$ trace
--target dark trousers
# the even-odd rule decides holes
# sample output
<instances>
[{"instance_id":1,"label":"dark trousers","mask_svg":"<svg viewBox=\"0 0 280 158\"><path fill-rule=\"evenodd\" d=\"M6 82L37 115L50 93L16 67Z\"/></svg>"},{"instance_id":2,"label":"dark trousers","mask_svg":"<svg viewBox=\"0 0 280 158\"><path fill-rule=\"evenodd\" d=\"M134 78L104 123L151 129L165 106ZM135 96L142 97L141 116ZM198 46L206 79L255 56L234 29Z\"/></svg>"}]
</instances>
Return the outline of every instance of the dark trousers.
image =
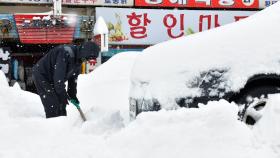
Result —
<instances>
[{"instance_id":1,"label":"dark trousers","mask_svg":"<svg viewBox=\"0 0 280 158\"><path fill-rule=\"evenodd\" d=\"M56 117L61 116L66 116L67 114L66 109L66 105L60 102L60 100L57 95L54 88L54 85L46 81L46 80L40 73L33 70L33 80L37 90L37 92L40 97L45 110L46 118Z\"/></svg>"}]
</instances>

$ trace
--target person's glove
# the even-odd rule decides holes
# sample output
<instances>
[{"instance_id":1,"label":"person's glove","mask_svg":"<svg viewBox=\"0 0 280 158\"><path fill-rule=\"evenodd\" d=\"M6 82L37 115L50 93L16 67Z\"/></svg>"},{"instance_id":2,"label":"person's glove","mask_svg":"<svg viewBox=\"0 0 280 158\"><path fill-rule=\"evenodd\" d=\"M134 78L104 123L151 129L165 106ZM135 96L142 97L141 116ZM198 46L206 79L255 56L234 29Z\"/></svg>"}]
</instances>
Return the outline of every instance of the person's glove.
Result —
<instances>
[{"instance_id":1,"label":"person's glove","mask_svg":"<svg viewBox=\"0 0 280 158\"><path fill-rule=\"evenodd\" d=\"M78 108L80 108L79 104L80 104L79 100L76 98L72 98L74 99L70 99L70 102L75 106Z\"/></svg>"}]
</instances>

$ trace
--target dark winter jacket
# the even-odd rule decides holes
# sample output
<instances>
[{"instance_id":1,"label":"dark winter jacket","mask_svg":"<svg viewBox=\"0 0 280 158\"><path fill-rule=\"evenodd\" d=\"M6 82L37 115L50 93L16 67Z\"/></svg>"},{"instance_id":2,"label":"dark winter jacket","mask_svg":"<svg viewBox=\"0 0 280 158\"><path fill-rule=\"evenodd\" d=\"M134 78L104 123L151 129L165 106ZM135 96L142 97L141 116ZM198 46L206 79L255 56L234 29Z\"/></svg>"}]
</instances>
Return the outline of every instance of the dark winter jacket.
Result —
<instances>
[{"instance_id":1,"label":"dark winter jacket","mask_svg":"<svg viewBox=\"0 0 280 158\"><path fill-rule=\"evenodd\" d=\"M95 59L97 58L99 53L100 49L95 43L91 42L84 42L81 46L71 45L61 45L56 47L51 50L42 58L38 62L33 68L33 73L39 73L42 78L47 82L53 85L56 93L63 104L67 99L72 98L76 98L77 88L76 90L77 84L77 78L81 71L82 60ZM66 93L65 86L65 82L68 81L68 89Z\"/></svg>"}]
</instances>

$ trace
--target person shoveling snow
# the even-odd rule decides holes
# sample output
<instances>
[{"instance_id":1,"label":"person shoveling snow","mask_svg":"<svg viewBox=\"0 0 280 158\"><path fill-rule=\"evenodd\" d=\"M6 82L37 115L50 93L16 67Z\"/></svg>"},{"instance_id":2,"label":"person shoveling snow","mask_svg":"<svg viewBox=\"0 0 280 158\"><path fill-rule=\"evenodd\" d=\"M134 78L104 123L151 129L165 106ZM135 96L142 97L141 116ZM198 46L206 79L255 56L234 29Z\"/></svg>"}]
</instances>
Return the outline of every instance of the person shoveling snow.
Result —
<instances>
[{"instance_id":1,"label":"person shoveling snow","mask_svg":"<svg viewBox=\"0 0 280 158\"><path fill-rule=\"evenodd\" d=\"M83 62L88 60L95 59L98 57L100 49L96 43L88 41L90 42L84 42L81 46L71 45L61 45L56 47L51 50L41 59L35 65L32 70L33 78L37 91L40 97L45 110L46 118L56 117L61 116L67 116L66 105L69 104L68 100L77 107L80 112L79 100L76 95L77 91L77 79L79 74L81 70L81 66ZM66 80L68 83L68 87L66 92L65 85Z\"/></svg>"}]
</instances>

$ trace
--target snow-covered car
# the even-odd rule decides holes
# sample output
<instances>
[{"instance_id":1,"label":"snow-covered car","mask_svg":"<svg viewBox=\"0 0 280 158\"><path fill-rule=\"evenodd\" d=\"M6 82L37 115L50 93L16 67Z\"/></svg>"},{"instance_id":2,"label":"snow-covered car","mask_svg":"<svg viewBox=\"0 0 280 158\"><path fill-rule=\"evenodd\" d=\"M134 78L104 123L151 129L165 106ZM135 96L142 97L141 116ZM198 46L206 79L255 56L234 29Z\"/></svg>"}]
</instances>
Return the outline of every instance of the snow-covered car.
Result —
<instances>
[{"instance_id":1,"label":"snow-covered car","mask_svg":"<svg viewBox=\"0 0 280 158\"><path fill-rule=\"evenodd\" d=\"M206 103L209 101L223 99L236 102L240 110L240 118L250 124L254 124L261 116L261 109L265 106L267 94L280 93L280 2L276 4L261 11L247 18L231 24L225 25L215 29L164 42L150 47L144 50L141 55L137 58L132 69L129 99L130 109L130 116L133 120L140 113L146 111L154 111L162 109L175 109L181 107L198 107L199 103Z\"/></svg>"}]
</instances>

